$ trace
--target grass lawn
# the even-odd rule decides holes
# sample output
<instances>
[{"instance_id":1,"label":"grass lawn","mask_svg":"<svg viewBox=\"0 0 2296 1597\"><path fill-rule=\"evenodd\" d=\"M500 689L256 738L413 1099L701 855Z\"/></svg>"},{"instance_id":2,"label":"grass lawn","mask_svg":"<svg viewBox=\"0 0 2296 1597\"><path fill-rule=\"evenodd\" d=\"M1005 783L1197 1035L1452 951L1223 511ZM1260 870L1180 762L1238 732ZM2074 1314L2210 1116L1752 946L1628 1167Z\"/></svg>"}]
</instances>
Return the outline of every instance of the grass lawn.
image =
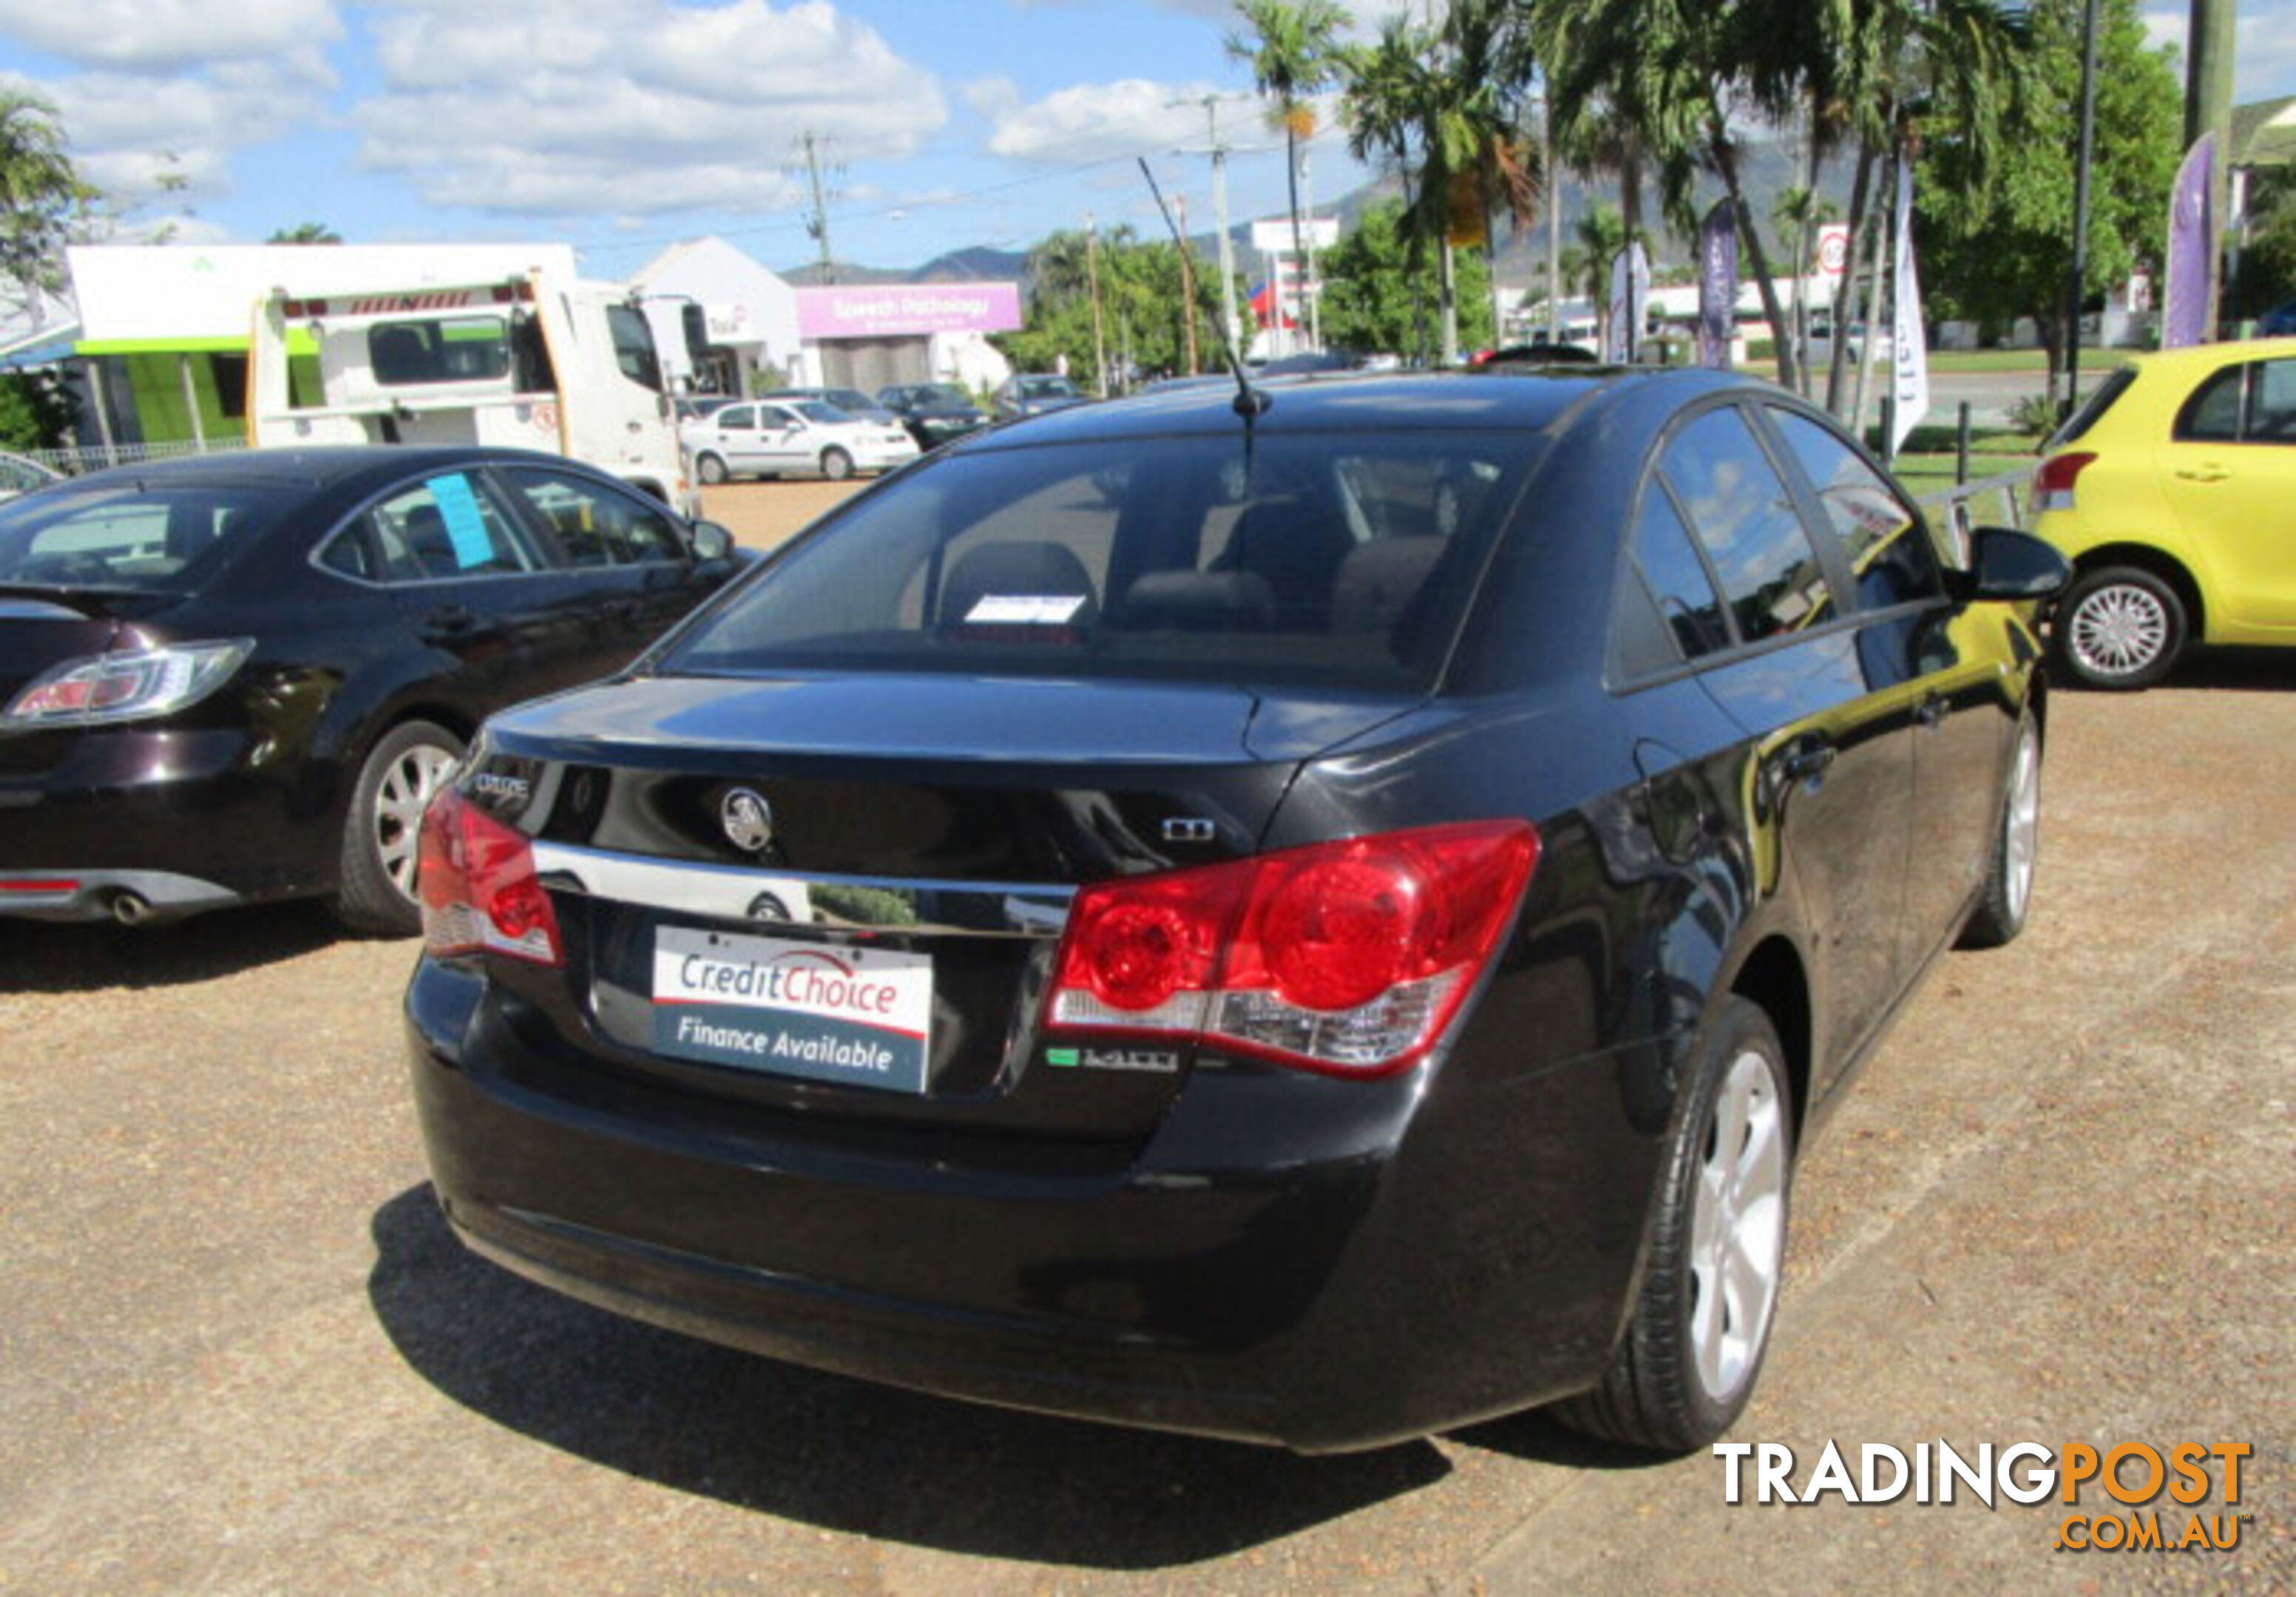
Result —
<instances>
[{"instance_id":1,"label":"grass lawn","mask_svg":"<svg viewBox=\"0 0 2296 1597\"><path fill-rule=\"evenodd\" d=\"M1949 449L1942 453L1909 453L1898 455L1892 469L1899 480L1916 496L1928 495L1956 486L1956 455ZM1975 481L2014 471L2030 471L2038 463L2033 454L1980 454L1972 449L1969 464L1969 480Z\"/></svg>"}]
</instances>

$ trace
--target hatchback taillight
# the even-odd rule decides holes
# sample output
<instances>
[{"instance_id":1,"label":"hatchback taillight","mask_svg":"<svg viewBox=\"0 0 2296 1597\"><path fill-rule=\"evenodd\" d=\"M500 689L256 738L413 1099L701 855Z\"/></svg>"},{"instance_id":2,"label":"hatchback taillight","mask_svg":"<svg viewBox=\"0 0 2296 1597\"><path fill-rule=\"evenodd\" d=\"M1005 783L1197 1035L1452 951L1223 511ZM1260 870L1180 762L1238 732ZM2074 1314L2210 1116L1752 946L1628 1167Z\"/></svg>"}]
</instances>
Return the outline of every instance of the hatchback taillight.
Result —
<instances>
[{"instance_id":1,"label":"hatchback taillight","mask_svg":"<svg viewBox=\"0 0 2296 1597\"><path fill-rule=\"evenodd\" d=\"M2045 461L2037 472L2034 483L2034 501L2036 512L2073 509L2075 484L2080 473L2098 458L2094 452L2069 452L2053 456Z\"/></svg>"},{"instance_id":2,"label":"hatchback taillight","mask_svg":"<svg viewBox=\"0 0 2296 1597\"><path fill-rule=\"evenodd\" d=\"M1182 1036L1305 1068L1354 1077L1390 1074L1413 1064L1439 1038L1511 922L1540 851L1537 831L1526 822L1492 822L1439 826L1281 851L1250 860L1095 885L1078 894L1063 937L1046 1013L1048 1028Z\"/></svg>"},{"instance_id":3,"label":"hatchback taillight","mask_svg":"<svg viewBox=\"0 0 2296 1597\"><path fill-rule=\"evenodd\" d=\"M417 884L426 947L435 955L459 955L485 950L552 967L562 963L562 942L554 907L536 876L530 843L523 833L479 809L451 787L438 793L426 810L421 828Z\"/></svg>"}]
</instances>

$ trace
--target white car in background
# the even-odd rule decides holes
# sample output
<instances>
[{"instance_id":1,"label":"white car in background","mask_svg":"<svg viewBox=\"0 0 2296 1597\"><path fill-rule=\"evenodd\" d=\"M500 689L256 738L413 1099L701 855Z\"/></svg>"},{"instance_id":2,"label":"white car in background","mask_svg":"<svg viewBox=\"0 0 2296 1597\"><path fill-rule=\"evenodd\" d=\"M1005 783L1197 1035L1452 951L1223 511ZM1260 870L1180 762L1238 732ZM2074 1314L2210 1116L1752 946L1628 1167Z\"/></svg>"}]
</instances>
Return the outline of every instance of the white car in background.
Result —
<instances>
[{"instance_id":1,"label":"white car in background","mask_svg":"<svg viewBox=\"0 0 2296 1597\"><path fill-rule=\"evenodd\" d=\"M903 427L861 421L824 402L800 400L750 400L724 406L681 424L680 436L701 483L719 484L734 477L817 476L840 481L857 473L890 471L916 457L919 452L915 442Z\"/></svg>"}]
</instances>

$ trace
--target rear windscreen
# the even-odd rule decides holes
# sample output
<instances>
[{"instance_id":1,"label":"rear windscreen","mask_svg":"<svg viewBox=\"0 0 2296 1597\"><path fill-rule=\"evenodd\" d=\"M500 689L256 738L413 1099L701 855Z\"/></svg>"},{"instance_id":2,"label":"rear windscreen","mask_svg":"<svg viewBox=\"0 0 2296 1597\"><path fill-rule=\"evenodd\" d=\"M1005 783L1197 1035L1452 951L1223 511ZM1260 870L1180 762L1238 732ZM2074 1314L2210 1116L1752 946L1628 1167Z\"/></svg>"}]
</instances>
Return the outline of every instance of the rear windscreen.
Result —
<instances>
[{"instance_id":1,"label":"rear windscreen","mask_svg":"<svg viewBox=\"0 0 2296 1597\"><path fill-rule=\"evenodd\" d=\"M2136 368L2124 365L2112 373L2062 426L2042 446L2042 453L2052 452L2070 444L2087 433L2106 413L2134 381L2136 374Z\"/></svg>"},{"instance_id":2,"label":"rear windscreen","mask_svg":"<svg viewBox=\"0 0 2296 1597\"><path fill-rule=\"evenodd\" d=\"M792 551L683 638L660 668L706 674L789 669L978 671L1427 689L1440 671L1494 539L1534 459L1538 442L1521 433L1377 431L1251 438L1240 427L1231 434L1015 447L958 456L893 479Z\"/></svg>"},{"instance_id":3,"label":"rear windscreen","mask_svg":"<svg viewBox=\"0 0 2296 1597\"><path fill-rule=\"evenodd\" d=\"M241 487L159 487L123 486L56 488L0 506L0 583L64 588L139 588L169 592L184 586L201 566L218 561L231 546L257 536L273 522L281 509L278 491Z\"/></svg>"}]
</instances>

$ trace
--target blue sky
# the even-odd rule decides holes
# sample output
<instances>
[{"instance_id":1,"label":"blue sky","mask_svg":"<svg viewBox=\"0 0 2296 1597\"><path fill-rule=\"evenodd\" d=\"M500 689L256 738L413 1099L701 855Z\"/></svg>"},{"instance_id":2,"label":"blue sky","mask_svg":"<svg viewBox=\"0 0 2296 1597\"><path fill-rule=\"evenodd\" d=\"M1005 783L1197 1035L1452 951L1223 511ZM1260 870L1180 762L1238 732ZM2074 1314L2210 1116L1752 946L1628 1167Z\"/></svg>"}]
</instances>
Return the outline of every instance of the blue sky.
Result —
<instances>
[{"instance_id":1,"label":"blue sky","mask_svg":"<svg viewBox=\"0 0 2296 1597\"><path fill-rule=\"evenodd\" d=\"M317 220L357 242L546 239L573 242L592 274L621 277L672 241L717 233L777 268L813 257L803 223L800 137L809 131L831 161L830 233L840 259L903 267L970 244L1019 249L1085 219L1160 229L1132 158L1144 154L1201 227L1211 210L1205 141L1204 96L1219 94L1234 217L1277 214L1284 203L1280 139L1264 128L1245 69L1221 48L1234 19L1226 0L0 0L0 85L37 91L59 106L82 169L125 206L124 238L165 225L184 242L258 242L276 228ZM2296 93L2296 0L2243 0L2237 89L2243 101ZM1365 180L1333 133L1316 144L1316 188L1329 198ZM2181 37L2185 5L2170 0L2146 9L2158 37ZM1352 0L1366 27L1400 0Z\"/></svg>"}]
</instances>

